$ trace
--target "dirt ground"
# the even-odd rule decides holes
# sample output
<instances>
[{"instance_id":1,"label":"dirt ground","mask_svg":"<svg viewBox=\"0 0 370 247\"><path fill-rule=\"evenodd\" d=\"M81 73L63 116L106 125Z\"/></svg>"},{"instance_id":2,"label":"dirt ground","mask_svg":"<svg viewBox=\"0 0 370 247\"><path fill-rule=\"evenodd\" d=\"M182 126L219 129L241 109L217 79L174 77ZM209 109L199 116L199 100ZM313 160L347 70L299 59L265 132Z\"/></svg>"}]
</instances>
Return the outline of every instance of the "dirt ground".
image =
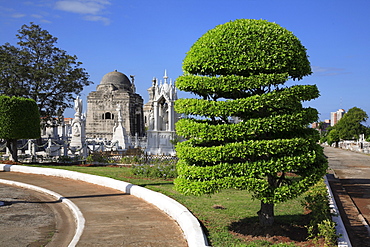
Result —
<instances>
[{"instance_id":1,"label":"dirt ground","mask_svg":"<svg viewBox=\"0 0 370 247\"><path fill-rule=\"evenodd\" d=\"M0 201L5 202L3 206L0 206L0 245L6 243L6 246L11 247L27 246L34 247L44 246L51 240L56 230L55 216L52 209L45 203L41 203L46 199L43 195L23 189L0 184Z\"/></svg>"},{"instance_id":2,"label":"dirt ground","mask_svg":"<svg viewBox=\"0 0 370 247\"><path fill-rule=\"evenodd\" d=\"M266 241L274 244L283 243L293 243L297 246L324 246L323 241L311 240L313 239L307 240L308 234L305 225L309 225L308 224L309 217L306 215L301 217L301 221L297 224L287 224L275 222L274 226L270 227L261 227L258 222L252 222L251 220L245 221L234 222L230 227L231 233L240 239L246 242L253 241Z\"/></svg>"}]
</instances>

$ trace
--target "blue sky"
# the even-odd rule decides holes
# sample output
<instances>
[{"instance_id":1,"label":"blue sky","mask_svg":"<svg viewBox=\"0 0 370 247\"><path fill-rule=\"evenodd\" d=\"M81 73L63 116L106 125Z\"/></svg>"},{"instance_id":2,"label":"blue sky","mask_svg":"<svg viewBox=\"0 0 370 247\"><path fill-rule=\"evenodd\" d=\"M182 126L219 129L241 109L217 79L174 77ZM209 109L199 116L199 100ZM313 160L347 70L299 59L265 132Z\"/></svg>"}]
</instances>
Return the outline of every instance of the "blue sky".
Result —
<instances>
[{"instance_id":1,"label":"blue sky","mask_svg":"<svg viewBox=\"0 0 370 247\"><path fill-rule=\"evenodd\" d=\"M237 19L262 19L274 22L291 31L298 37L306 48L314 73L297 83L302 84L317 84L321 93L321 97L304 105L319 109L321 120L330 119L330 113L340 108L347 110L355 106L365 110L370 116L370 79L369 74L370 56L370 0L300 0L181 0L30 0L0 0L0 45L8 42L15 45L17 32L23 24L36 23L59 39L56 47L66 50L68 54L77 56L90 76L94 84L84 89L81 96L85 103L88 93L95 90L101 79L106 73L117 70L127 75L135 75L135 81L138 93L147 101L148 97L147 90L151 85L152 77L162 78L166 68L168 76L174 80L182 74L181 65L186 53L194 42L208 30L226 22ZM72 117L74 112L70 109L66 111L66 117ZM179 98L192 96L179 91Z\"/></svg>"}]
</instances>

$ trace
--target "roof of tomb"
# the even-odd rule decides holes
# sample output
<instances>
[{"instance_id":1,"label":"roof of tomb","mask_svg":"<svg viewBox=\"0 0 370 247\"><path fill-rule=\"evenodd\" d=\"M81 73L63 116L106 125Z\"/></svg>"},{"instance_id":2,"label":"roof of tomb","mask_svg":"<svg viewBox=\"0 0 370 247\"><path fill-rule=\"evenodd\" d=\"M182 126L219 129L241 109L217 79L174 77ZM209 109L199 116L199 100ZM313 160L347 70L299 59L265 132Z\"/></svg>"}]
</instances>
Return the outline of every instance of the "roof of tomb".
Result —
<instances>
[{"instance_id":1,"label":"roof of tomb","mask_svg":"<svg viewBox=\"0 0 370 247\"><path fill-rule=\"evenodd\" d=\"M100 83L97 88L97 90L103 89L110 88L113 90L119 90L132 91L132 84L128 77L124 74L115 70L104 75Z\"/></svg>"}]
</instances>

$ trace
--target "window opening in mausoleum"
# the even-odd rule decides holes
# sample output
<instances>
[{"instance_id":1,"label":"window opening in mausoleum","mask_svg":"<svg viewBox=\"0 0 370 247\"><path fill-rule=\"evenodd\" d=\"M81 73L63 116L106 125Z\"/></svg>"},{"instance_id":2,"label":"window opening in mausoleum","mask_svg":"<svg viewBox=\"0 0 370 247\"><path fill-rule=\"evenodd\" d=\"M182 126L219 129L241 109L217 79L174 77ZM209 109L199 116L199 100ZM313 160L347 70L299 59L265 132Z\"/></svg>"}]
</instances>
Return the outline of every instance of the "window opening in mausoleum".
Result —
<instances>
[{"instance_id":1,"label":"window opening in mausoleum","mask_svg":"<svg viewBox=\"0 0 370 247\"><path fill-rule=\"evenodd\" d=\"M111 112L107 112L103 114L102 115L102 119L114 119L114 114L110 113Z\"/></svg>"}]
</instances>

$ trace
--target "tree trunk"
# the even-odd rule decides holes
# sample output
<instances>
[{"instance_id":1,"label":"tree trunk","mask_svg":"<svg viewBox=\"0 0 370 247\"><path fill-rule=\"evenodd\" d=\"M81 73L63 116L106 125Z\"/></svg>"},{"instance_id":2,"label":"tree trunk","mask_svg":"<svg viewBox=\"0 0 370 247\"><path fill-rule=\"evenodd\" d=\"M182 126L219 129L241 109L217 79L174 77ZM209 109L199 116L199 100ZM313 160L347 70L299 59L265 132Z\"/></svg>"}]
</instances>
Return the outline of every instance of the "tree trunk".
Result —
<instances>
[{"instance_id":1,"label":"tree trunk","mask_svg":"<svg viewBox=\"0 0 370 247\"><path fill-rule=\"evenodd\" d=\"M7 148L9 149L10 155L9 159L13 161L18 162L18 158L17 153L18 152L17 147L17 140L15 139L8 139L7 142Z\"/></svg>"},{"instance_id":2,"label":"tree trunk","mask_svg":"<svg viewBox=\"0 0 370 247\"><path fill-rule=\"evenodd\" d=\"M259 214L259 219L260 225L264 227L268 226L272 226L274 222L274 204L272 203L265 203L261 201L261 206L260 211L257 212L258 216Z\"/></svg>"}]
</instances>

